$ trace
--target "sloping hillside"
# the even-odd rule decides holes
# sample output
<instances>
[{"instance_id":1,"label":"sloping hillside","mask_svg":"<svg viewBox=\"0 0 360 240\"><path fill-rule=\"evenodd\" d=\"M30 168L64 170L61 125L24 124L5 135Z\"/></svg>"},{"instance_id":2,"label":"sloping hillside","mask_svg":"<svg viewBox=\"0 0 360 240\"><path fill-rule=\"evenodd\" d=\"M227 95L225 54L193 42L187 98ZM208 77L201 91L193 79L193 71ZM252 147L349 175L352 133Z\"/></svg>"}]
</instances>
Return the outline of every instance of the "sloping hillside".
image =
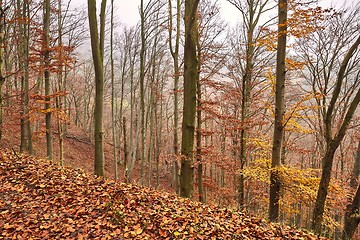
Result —
<instances>
[{"instance_id":1,"label":"sloping hillside","mask_svg":"<svg viewBox=\"0 0 360 240\"><path fill-rule=\"evenodd\" d=\"M242 213L201 204L163 192L159 192L148 189L93 177L78 169L64 168L45 160L37 159L8 150L0 150L0 239L147 239L320 239L316 236L288 227L282 227L269 223L264 220L248 217Z\"/></svg>"}]
</instances>

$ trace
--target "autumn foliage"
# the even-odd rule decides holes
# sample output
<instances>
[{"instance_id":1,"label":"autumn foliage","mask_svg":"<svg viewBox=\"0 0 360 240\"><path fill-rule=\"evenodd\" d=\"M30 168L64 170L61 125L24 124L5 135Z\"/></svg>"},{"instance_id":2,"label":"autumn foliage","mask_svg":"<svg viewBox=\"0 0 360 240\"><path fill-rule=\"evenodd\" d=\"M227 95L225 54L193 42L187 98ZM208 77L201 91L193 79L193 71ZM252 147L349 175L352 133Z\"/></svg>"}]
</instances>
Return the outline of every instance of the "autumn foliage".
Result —
<instances>
[{"instance_id":1,"label":"autumn foliage","mask_svg":"<svg viewBox=\"0 0 360 240\"><path fill-rule=\"evenodd\" d=\"M0 191L0 238L31 239L57 239L61 238L82 239L96 238L103 239L226 239L321 239L314 235L287 227L271 224L264 220L250 217L240 212L202 204L167 193L155 191L133 185L128 185L90 176L79 169L64 168L45 160L37 159L8 150L0 150L0 182L2 187Z\"/></svg>"}]
</instances>

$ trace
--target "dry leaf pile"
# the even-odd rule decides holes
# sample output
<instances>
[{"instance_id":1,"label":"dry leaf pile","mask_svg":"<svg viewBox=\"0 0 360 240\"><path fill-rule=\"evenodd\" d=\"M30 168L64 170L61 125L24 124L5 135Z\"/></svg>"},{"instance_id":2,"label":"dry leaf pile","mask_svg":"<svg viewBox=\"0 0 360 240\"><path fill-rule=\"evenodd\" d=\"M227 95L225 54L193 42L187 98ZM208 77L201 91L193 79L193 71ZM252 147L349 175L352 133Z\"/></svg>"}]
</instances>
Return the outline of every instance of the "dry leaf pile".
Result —
<instances>
[{"instance_id":1,"label":"dry leaf pile","mask_svg":"<svg viewBox=\"0 0 360 240\"><path fill-rule=\"evenodd\" d=\"M314 235L292 228L271 224L264 220L249 217L240 212L223 209L180 198L170 194L136 186L117 183L88 175L79 169L64 168L45 160L35 159L29 156L17 154L8 150L0 150L0 239L147 239L320 239Z\"/></svg>"}]
</instances>

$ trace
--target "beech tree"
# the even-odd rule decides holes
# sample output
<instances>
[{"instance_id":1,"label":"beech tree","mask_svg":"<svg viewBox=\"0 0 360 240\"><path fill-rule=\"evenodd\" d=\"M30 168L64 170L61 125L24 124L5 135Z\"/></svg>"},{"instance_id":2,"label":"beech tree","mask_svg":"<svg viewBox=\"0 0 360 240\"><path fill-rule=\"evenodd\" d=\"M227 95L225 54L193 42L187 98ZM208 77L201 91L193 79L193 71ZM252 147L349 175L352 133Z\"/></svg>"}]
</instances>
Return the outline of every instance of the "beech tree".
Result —
<instances>
[{"instance_id":1,"label":"beech tree","mask_svg":"<svg viewBox=\"0 0 360 240\"><path fill-rule=\"evenodd\" d=\"M52 135L52 111L50 102L51 100L49 96L50 94L50 48L49 44L50 24L50 0L44 0L44 23L43 27L44 51L44 65L45 71L44 69L45 99L46 102L45 107L46 115L45 119L46 125L46 136L47 156L48 159L52 160L53 156Z\"/></svg>"},{"instance_id":2,"label":"beech tree","mask_svg":"<svg viewBox=\"0 0 360 240\"><path fill-rule=\"evenodd\" d=\"M357 90L356 94L350 103L343 120L338 131L334 134L333 122L335 105L338 99L344 80L345 73L349 62L354 53L360 44L360 36L357 39L349 49L341 63L339 71L337 75L336 85L332 94L330 102L326 110L324 121L326 145L326 149L325 154L322 159L323 166L322 169L322 173L314 208L312 226L313 230L320 234L321 230L321 226L329 184L330 184L331 174L334 157L336 151L344 137L347 129L358 106L360 101L360 89Z\"/></svg>"},{"instance_id":3,"label":"beech tree","mask_svg":"<svg viewBox=\"0 0 360 240\"><path fill-rule=\"evenodd\" d=\"M189 198L193 195L194 172L194 137L195 125L196 103L196 78L198 69L197 50L197 41L198 33L196 32L197 28L197 11L199 0L185 0L185 14L184 18L185 26L185 36L184 59L184 100L183 109L182 132L181 159L180 188L180 196Z\"/></svg>"},{"instance_id":4,"label":"beech tree","mask_svg":"<svg viewBox=\"0 0 360 240\"><path fill-rule=\"evenodd\" d=\"M5 16L5 12L6 10L3 5L3 1L1 0L0 1L0 45L1 43L0 52L0 140L2 139L3 125L3 87L5 80L4 74L3 71L3 53L4 40Z\"/></svg>"},{"instance_id":5,"label":"beech tree","mask_svg":"<svg viewBox=\"0 0 360 240\"><path fill-rule=\"evenodd\" d=\"M256 45L261 35L261 29L267 27L271 21L270 20L264 23L260 23L260 19L264 14L274 8L270 5L268 0L263 2L254 0L249 1L237 0L227 0L240 11L242 22L239 31L240 36L236 36L237 40L233 43L234 47L234 59L232 64L239 64L234 66L229 66L230 71L229 75L238 81L241 88L241 122L239 140L236 132L234 135L234 143L240 142L239 151L234 151L235 157L239 159L240 170L238 192L239 192L238 201L240 208L243 208L245 204L245 181L243 171L248 158L246 149L247 149L246 141L249 136L246 124L249 120L250 116L251 95L254 84L254 80L259 77L259 63L257 63L257 55L260 55L261 51L259 50L262 48ZM246 43L244 47L242 46L241 41L245 41ZM242 55L246 56L244 61ZM267 58L262 60L268 62Z\"/></svg>"},{"instance_id":6,"label":"beech tree","mask_svg":"<svg viewBox=\"0 0 360 240\"><path fill-rule=\"evenodd\" d=\"M351 187L355 188L357 185L357 189L352 201L347 207L344 219L344 225L343 234L342 238L345 240L352 239L353 236L357 227L360 222L359 212L360 208L360 186L357 182L359 176L360 170L360 141L358 140L359 141L356 154L355 153L355 158L353 171L352 176L350 183Z\"/></svg>"},{"instance_id":7,"label":"beech tree","mask_svg":"<svg viewBox=\"0 0 360 240\"><path fill-rule=\"evenodd\" d=\"M280 192L281 184L278 171L277 170L281 163L281 152L283 140L284 128L284 118L285 106L284 104L285 100L284 96L285 92L285 72L286 45L287 23L287 0L280 0L278 4L278 34L276 66L276 78L275 101L275 116L273 140L272 154L270 180L270 194L269 213L269 217L270 221L278 221L279 215L279 208Z\"/></svg>"},{"instance_id":8,"label":"beech tree","mask_svg":"<svg viewBox=\"0 0 360 240\"><path fill-rule=\"evenodd\" d=\"M172 36L173 28L172 0L169 0L169 46L171 55L173 59L174 71L174 89L173 87L174 95L174 118L173 143L174 157L175 155L174 166L174 172L175 184L176 192L179 193L179 166L177 158L179 154L179 139L178 135L179 121L179 90L180 68L179 57L181 22L181 0L176 0L176 22L175 41L173 45L173 41Z\"/></svg>"},{"instance_id":9,"label":"beech tree","mask_svg":"<svg viewBox=\"0 0 360 240\"><path fill-rule=\"evenodd\" d=\"M88 0L88 11L92 53L95 72L95 98L94 121L94 127L95 149L94 171L95 175L101 176L105 176L104 165L104 159L103 136L103 112L104 90L104 69L103 71L104 48L105 20L106 0L102 0L101 4L100 19L100 29L98 29L96 5L96 0Z\"/></svg>"},{"instance_id":10,"label":"beech tree","mask_svg":"<svg viewBox=\"0 0 360 240\"><path fill-rule=\"evenodd\" d=\"M29 2L26 1L22 2L19 0L17 0L17 14L18 19L26 19L26 21L18 21L19 34L22 37L19 37L20 41L18 55L19 53L19 69L21 72L21 89L22 93L21 118L20 122L21 134L20 151L23 152L27 151L31 154L33 153L32 136L30 120L29 113L29 63L30 23L30 9Z\"/></svg>"}]
</instances>

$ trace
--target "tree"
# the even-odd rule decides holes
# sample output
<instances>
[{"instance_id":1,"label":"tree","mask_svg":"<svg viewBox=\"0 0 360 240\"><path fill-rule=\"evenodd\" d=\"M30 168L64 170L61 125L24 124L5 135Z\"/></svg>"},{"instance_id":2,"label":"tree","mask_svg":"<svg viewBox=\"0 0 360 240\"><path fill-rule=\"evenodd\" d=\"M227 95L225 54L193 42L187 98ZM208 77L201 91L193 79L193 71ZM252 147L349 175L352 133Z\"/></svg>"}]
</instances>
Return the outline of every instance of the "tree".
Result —
<instances>
[{"instance_id":1,"label":"tree","mask_svg":"<svg viewBox=\"0 0 360 240\"><path fill-rule=\"evenodd\" d=\"M1 44L0 51L0 140L2 139L3 125L3 87L5 80L4 74L3 71L3 53L4 40L5 16L5 12L6 10L3 5L3 1L1 0L0 1L0 46Z\"/></svg>"},{"instance_id":2,"label":"tree","mask_svg":"<svg viewBox=\"0 0 360 240\"><path fill-rule=\"evenodd\" d=\"M114 179L117 180L118 178L118 168L116 150L116 144L115 123L115 88L114 77L115 79L114 72L114 62L113 41L114 21L114 0L111 0L111 15L110 40L110 54L111 74L111 109L112 127L111 125L112 131L113 151L114 171Z\"/></svg>"},{"instance_id":3,"label":"tree","mask_svg":"<svg viewBox=\"0 0 360 240\"><path fill-rule=\"evenodd\" d=\"M21 134L20 151L23 152L27 151L31 154L33 153L32 138L31 127L29 113L29 53L30 31L30 11L29 2L24 1L21 6L21 1L17 0L17 5L18 19L25 19L23 22L18 21L19 27L19 33L21 41L19 45L19 61L18 65L21 72L21 90L22 94L21 119Z\"/></svg>"},{"instance_id":4,"label":"tree","mask_svg":"<svg viewBox=\"0 0 360 240\"><path fill-rule=\"evenodd\" d=\"M146 151L147 127L148 123L145 115L146 109L145 103L146 95L146 86L145 81L146 73L148 69L146 65L146 59L148 43L149 39L153 37L152 32L156 35L158 31L155 30L160 27L159 22L159 13L164 5L163 1L154 1L150 0L144 7L144 2L145 1L141 0L140 7L140 36L141 40L140 57L140 93L140 109L141 113L140 117L141 125L140 127L141 131L141 167L140 171L141 177L141 184L144 185L145 177L145 161ZM154 18L150 17L154 16Z\"/></svg>"},{"instance_id":5,"label":"tree","mask_svg":"<svg viewBox=\"0 0 360 240\"><path fill-rule=\"evenodd\" d=\"M360 211L360 186L357 182L359 175L360 153L360 140L357 148L357 152L355 156L354 166L352 176L350 183L351 187L356 187L357 184L357 190L351 204L349 204L346 210L344 221L343 238L345 240L352 239L353 236L357 227L360 222L359 209Z\"/></svg>"},{"instance_id":6,"label":"tree","mask_svg":"<svg viewBox=\"0 0 360 240\"><path fill-rule=\"evenodd\" d=\"M270 221L278 221L279 215L279 208L280 192L281 184L279 174L277 170L281 163L281 152L283 139L284 129L284 117L285 107L284 103L285 85L285 77L286 69L285 71L286 48L287 20L287 0L280 0L278 4L278 35L277 50L276 73L275 103L275 117L273 138L272 157L271 162L270 185L270 193L269 216Z\"/></svg>"},{"instance_id":7,"label":"tree","mask_svg":"<svg viewBox=\"0 0 360 240\"><path fill-rule=\"evenodd\" d=\"M52 111L50 102L51 98L49 97L50 93L50 50L49 46L50 22L50 0L44 0L44 23L43 27L44 53L44 66L45 70L44 71L45 93L45 109L46 113L45 117L46 127L46 137L47 155L47 159L52 160L53 156L52 137Z\"/></svg>"},{"instance_id":8,"label":"tree","mask_svg":"<svg viewBox=\"0 0 360 240\"><path fill-rule=\"evenodd\" d=\"M238 199L239 207L243 208L245 204L245 181L243 172L248 157L246 153L246 140L248 137L248 131L246 123L249 119L249 115L251 99L251 91L253 84L253 82L257 75L254 69L255 67L256 54L259 54L259 48L255 45L260 36L261 35L256 32L260 24L259 22L264 13L273 8L267 8L269 1L267 0L263 2L254 0L247 1L239 0L227 0L240 11L243 23L241 31L242 31L241 37L246 43L244 51L245 61L243 64L241 59L238 59L237 62L240 63L239 70L241 70L241 111L241 122L240 139L238 140L235 133L235 142L240 142L239 150L239 154L234 154L239 156L240 169L239 184L238 188L239 194ZM237 42L234 51L243 45ZM234 59L243 57L239 53L234 56ZM265 28L268 22L259 27Z\"/></svg>"},{"instance_id":9,"label":"tree","mask_svg":"<svg viewBox=\"0 0 360 240\"><path fill-rule=\"evenodd\" d=\"M146 57L145 59L146 49L146 43L145 22L146 20L145 15L145 11L147 9L149 5L147 5L146 9L144 9L144 2L145 1L141 0L140 10L141 26L141 38L140 61L140 99L141 121L141 184L144 185L145 176L144 175L145 153L146 128L145 123L145 65ZM150 0L149 4L152 2Z\"/></svg>"},{"instance_id":10,"label":"tree","mask_svg":"<svg viewBox=\"0 0 360 240\"><path fill-rule=\"evenodd\" d=\"M174 170L175 184L176 192L179 193L179 167L177 158L179 154L179 139L178 135L179 115L179 102L178 98L180 71L179 57L180 35L180 23L181 15L180 17L181 7L181 0L176 0L176 30L175 41L175 45L173 48L172 37L173 26L172 5L172 0L169 0L169 46L171 55L173 59L174 69L174 119L173 142L173 146L175 159L174 164Z\"/></svg>"},{"instance_id":11,"label":"tree","mask_svg":"<svg viewBox=\"0 0 360 240\"><path fill-rule=\"evenodd\" d=\"M101 4L100 19L100 29L98 29L98 26L96 14L96 0L88 0L88 11L92 53L95 72L95 97L94 120L94 127L95 149L94 171L95 175L101 176L105 176L104 165L104 159L103 136L103 112L104 90L104 72L103 68L104 48L105 20L106 0L102 0Z\"/></svg>"},{"instance_id":12,"label":"tree","mask_svg":"<svg viewBox=\"0 0 360 240\"><path fill-rule=\"evenodd\" d=\"M358 143L357 150L355 157L355 159L353 169L351 176L350 183L350 187L354 189L357 187L358 183L358 179L360 175L360 139L358 139Z\"/></svg>"},{"instance_id":13,"label":"tree","mask_svg":"<svg viewBox=\"0 0 360 240\"><path fill-rule=\"evenodd\" d=\"M316 233L321 233L321 229L326 200L328 192L328 188L330 183L332 169L335 153L344 137L348 127L359 104L360 100L360 87L357 91L356 94L350 103L342 122L338 130L334 135L334 128L333 124L335 111L335 105L339 97L345 77L346 70L351 59L360 44L360 37L358 37L347 52L340 66L337 76L335 87L332 93L330 102L325 112L324 125L325 130L326 150L322 160L322 172L313 213L312 228Z\"/></svg>"},{"instance_id":14,"label":"tree","mask_svg":"<svg viewBox=\"0 0 360 240\"><path fill-rule=\"evenodd\" d=\"M194 152L193 154L194 144L195 116L196 112L196 78L198 69L197 50L197 39L198 33L196 32L197 28L197 11L199 0L185 0L185 14L184 18L185 26L185 36L184 59L184 101L183 108L182 131L181 160L180 187L180 196L190 198L193 193L194 169Z\"/></svg>"}]
</instances>

